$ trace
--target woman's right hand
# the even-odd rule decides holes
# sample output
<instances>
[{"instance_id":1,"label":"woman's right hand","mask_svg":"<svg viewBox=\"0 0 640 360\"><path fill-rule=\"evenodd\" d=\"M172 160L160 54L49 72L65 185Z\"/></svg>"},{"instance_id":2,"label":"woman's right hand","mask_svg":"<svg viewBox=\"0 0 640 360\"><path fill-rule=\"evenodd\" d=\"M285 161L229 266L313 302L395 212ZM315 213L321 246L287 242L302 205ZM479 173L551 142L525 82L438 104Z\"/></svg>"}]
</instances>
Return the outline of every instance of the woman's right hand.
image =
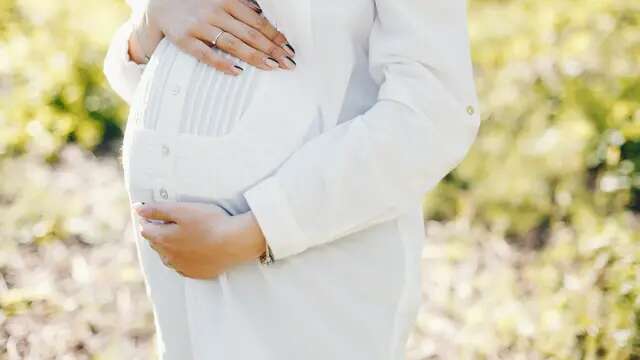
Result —
<instances>
[{"instance_id":1,"label":"woman's right hand","mask_svg":"<svg viewBox=\"0 0 640 360\"><path fill-rule=\"evenodd\" d=\"M262 11L257 3L251 0L149 0L144 13L135 29L136 34L130 38L130 51L134 59L150 55L164 35L177 46L200 61L228 74L236 75L240 73L233 63L212 50L211 46L215 41L216 47L252 65L264 70L272 70L276 68L291 69L295 67L294 57L295 52L284 35L280 32L262 15ZM222 30L222 35L218 37Z\"/></svg>"}]
</instances>

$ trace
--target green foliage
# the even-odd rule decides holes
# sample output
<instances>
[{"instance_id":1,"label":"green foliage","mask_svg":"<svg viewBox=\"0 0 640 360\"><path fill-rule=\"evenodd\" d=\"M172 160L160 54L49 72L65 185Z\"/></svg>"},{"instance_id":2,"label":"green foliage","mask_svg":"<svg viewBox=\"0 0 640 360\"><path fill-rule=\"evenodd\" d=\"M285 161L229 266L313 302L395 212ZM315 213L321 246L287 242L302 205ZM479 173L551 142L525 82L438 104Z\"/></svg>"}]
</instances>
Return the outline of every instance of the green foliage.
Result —
<instances>
[{"instance_id":1,"label":"green foliage","mask_svg":"<svg viewBox=\"0 0 640 360\"><path fill-rule=\"evenodd\" d=\"M640 354L640 229L637 213L640 209L640 3L626 0L543 1L537 0L510 1L472 0L470 16L474 59L483 115L481 133L467 159L426 201L427 215L435 219L468 218L494 236L505 239L521 256L519 268L503 269L513 276L507 283L513 288L509 296L519 298L522 313L502 320L515 321L500 331L494 330L496 344L490 347L494 351L562 359L577 358L627 359ZM525 317L535 332L518 331L517 317ZM481 346L470 353L483 354ZM492 291L493 283L480 291Z\"/></svg>"},{"instance_id":2,"label":"green foliage","mask_svg":"<svg viewBox=\"0 0 640 360\"><path fill-rule=\"evenodd\" d=\"M483 122L477 142L462 165L425 198L428 223L429 242L425 251L425 302L409 353L412 360L433 357L457 359L640 359L640 99L640 2L627 0L470 0L470 29ZM0 349L31 331L36 351L57 351L49 332L59 332L71 322L93 329L91 305L98 301L80 294L81 288L91 294L85 261L74 260L71 281L59 275L47 284L72 284L72 290L32 287L42 275L27 266L56 269L69 261L62 259L53 264L36 252L59 244L58 253L70 252L76 260L92 252L107 258L126 248L115 242L112 247L99 239L118 237L127 209L114 164L99 166L60 151L71 141L93 151L121 137L127 108L108 87L102 73L102 62L109 39L128 11L124 3L104 0L71 1L1 0L0 5L0 161L0 237L0 285L10 289L0 295ZM81 319L58 318L58 328L37 332L31 319L42 317L34 305L42 302L56 309L77 302ZM132 284L109 275L100 283L129 292ZM130 273L134 258L127 258L109 268L116 272L126 265ZM86 352L99 355L106 346L96 345ZM63 160L57 169L41 162ZM68 155L76 169L62 166ZM117 335L114 344L120 345L128 335ZM142 285L138 280L136 297L142 296ZM101 338L106 330L85 337ZM103 322L119 323L111 317ZM24 152L26 156L7 158Z\"/></svg>"},{"instance_id":3,"label":"green foliage","mask_svg":"<svg viewBox=\"0 0 640 360\"><path fill-rule=\"evenodd\" d=\"M100 0L72 1L3 0L0 4L0 86L0 155L7 153L36 152L45 157L55 157L61 146L68 142L76 142L89 149L120 136L125 110L118 98L106 85L102 72L102 65L105 49L116 26L126 15L125 3Z\"/></svg>"}]
</instances>

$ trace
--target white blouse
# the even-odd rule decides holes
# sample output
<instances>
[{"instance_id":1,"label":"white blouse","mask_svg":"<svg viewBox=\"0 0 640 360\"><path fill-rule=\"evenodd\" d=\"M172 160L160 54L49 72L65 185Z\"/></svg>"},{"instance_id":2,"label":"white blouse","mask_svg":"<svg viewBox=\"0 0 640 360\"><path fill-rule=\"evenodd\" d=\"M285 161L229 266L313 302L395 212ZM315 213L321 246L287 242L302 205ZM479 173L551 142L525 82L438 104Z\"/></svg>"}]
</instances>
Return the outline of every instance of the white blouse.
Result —
<instances>
[{"instance_id":1,"label":"white blouse","mask_svg":"<svg viewBox=\"0 0 640 360\"><path fill-rule=\"evenodd\" d=\"M116 32L106 57L104 71L112 87L131 105L123 147L125 182L132 201L214 201L234 214L252 209L277 260L271 265L252 263L239 266L212 280L187 279L165 267L143 239L137 237L138 250L156 321L159 352L163 359L403 359L405 343L418 309L420 297L420 258L424 237L422 197L463 159L475 138L480 124L468 43L465 0L440 1L412 0L263 0L261 6L296 49L296 70L261 71L237 60L246 71L236 78L216 72L163 39L146 68L135 64L128 58L127 41L132 27L130 20Z\"/></svg>"}]
</instances>

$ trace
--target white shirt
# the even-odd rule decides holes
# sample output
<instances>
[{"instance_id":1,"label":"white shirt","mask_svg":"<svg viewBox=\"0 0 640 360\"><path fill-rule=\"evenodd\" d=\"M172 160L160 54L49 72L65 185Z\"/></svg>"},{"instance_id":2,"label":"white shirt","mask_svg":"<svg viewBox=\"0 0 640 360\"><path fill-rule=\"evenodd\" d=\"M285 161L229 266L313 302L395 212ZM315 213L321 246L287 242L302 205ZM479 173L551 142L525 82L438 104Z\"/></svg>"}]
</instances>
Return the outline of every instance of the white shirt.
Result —
<instances>
[{"instance_id":1,"label":"white shirt","mask_svg":"<svg viewBox=\"0 0 640 360\"><path fill-rule=\"evenodd\" d=\"M420 255L424 237L422 197L464 158L478 131L480 122L468 44L465 1L389 0L273 0L260 2L267 16L285 33L296 50L296 70L261 71L244 64L245 73L233 79L201 64L164 39L144 70L129 59L126 46L132 24L128 21L116 32L105 61L105 73L113 88L132 106L122 149L125 182L132 201L214 201L235 214L252 209L277 261L267 267L256 262L240 265L209 281L187 279L166 268L143 238L136 237L141 262L156 321L159 350L163 359L401 359L420 303Z\"/></svg>"}]
</instances>

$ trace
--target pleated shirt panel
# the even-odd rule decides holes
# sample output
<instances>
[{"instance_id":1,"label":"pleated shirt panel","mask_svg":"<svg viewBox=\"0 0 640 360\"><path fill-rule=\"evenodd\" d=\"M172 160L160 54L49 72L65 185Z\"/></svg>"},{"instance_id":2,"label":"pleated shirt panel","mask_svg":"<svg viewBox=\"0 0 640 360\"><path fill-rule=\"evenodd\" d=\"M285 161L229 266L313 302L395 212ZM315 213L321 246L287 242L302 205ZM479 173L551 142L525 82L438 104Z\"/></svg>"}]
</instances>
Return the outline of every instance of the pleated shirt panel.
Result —
<instances>
[{"instance_id":1,"label":"pleated shirt panel","mask_svg":"<svg viewBox=\"0 0 640 360\"><path fill-rule=\"evenodd\" d=\"M170 119L170 121L179 121L178 133L206 136L222 136L228 134L235 126L255 94L256 86L256 73L260 70L218 49L211 49L219 55L235 63L244 69L243 73L239 76L231 76L221 72L202 62L197 62L186 72L189 80L184 82L186 89L173 88L168 80L171 73L181 52L176 46L167 41L163 40L158 47L155 55L159 60L155 67L145 70L154 72L149 80L141 82L146 88L141 91L141 96L146 97L140 126L146 129L161 130L163 124L161 113L165 95L185 90L185 98L179 119Z\"/></svg>"}]
</instances>

